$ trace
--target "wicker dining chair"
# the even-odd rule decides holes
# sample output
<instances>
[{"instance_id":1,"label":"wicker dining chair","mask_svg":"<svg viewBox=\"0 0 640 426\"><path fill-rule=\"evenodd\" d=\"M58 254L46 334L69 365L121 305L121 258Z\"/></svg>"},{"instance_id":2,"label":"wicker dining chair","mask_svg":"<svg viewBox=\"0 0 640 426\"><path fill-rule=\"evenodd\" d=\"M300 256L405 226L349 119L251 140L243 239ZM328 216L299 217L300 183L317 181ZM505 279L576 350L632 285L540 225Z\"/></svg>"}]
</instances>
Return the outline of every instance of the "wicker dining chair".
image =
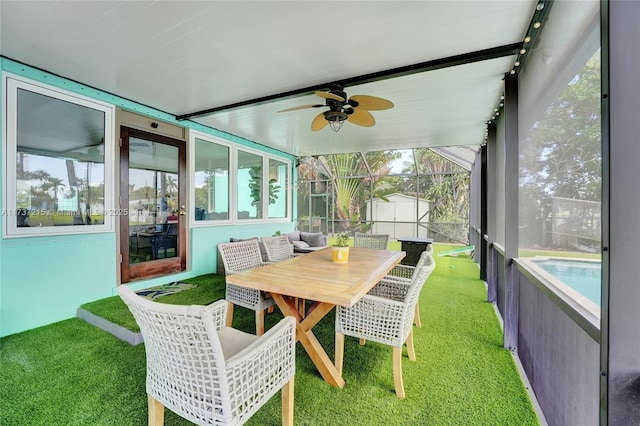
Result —
<instances>
[{"instance_id":1,"label":"wicker dining chair","mask_svg":"<svg viewBox=\"0 0 640 426\"><path fill-rule=\"evenodd\" d=\"M342 375L344 346L344 336L346 335L379 343L393 347L393 371L395 391L398 398L405 399L405 394L402 375L402 347L406 342L409 359L415 362L416 358L413 340L413 326L414 314L420 291L425 281L429 271L424 267L420 267L410 284L394 282L392 286L384 286L376 285L372 291L351 307L337 306L335 326L336 331L335 344L335 363L338 373Z\"/></svg>"},{"instance_id":2,"label":"wicker dining chair","mask_svg":"<svg viewBox=\"0 0 640 426\"><path fill-rule=\"evenodd\" d=\"M276 262L288 259L293 257L293 246L286 235L279 235L281 236L263 237L261 239L265 249L267 257L267 261L272 262Z\"/></svg>"},{"instance_id":3,"label":"wicker dining chair","mask_svg":"<svg viewBox=\"0 0 640 426\"><path fill-rule=\"evenodd\" d=\"M407 284L411 283L418 269L419 268L424 266L428 271L425 281L436 267L435 259L429 251L425 250L422 253L415 267L408 265L396 265L377 285L389 286L396 282ZM417 327L422 327L419 309L419 303L416 303L415 309L414 322Z\"/></svg>"},{"instance_id":4,"label":"wicker dining chair","mask_svg":"<svg viewBox=\"0 0 640 426\"><path fill-rule=\"evenodd\" d=\"M275 394L282 388L282 424L293 425L296 324L292 317L285 317L265 334L259 337L224 326L227 304L222 299L207 306L195 306L173 305L154 302L137 295L125 285L119 285L118 293L130 310L139 326L144 340L146 355L146 388L148 403L148 425L162 425L164 421L164 407L168 408L178 415L198 425L225 424L242 425Z\"/></svg>"},{"instance_id":5,"label":"wicker dining chair","mask_svg":"<svg viewBox=\"0 0 640 426\"><path fill-rule=\"evenodd\" d=\"M268 262L279 262L294 257L294 247L291 243L286 235L279 235L281 236L263 237L261 239L265 249ZM304 316L306 309L306 303L304 299L296 298L295 302L301 315Z\"/></svg>"},{"instance_id":6,"label":"wicker dining chair","mask_svg":"<svg viewBox=\"0 0 640 426\"><path fill-rule=\"evenodd\" d=\"M354 247L364 248L381 249L387 249L388 242L389 238L389 234L368 234L356 232L354 235Z\"/></svg>"},{"instance_id":7,"label":"wicker dining chair","mask_svg":"<svg viewBox=\"0 0 640 426\"><path fill-rule=\"evenodd\" d=\"M274 299L267 293L254 289L239 286L227 283L225 299L229 303L226 324L229 328L232 324L234 305L238 305L255 311L256 335L261 336L264 332L264 310L275 305ZM263 261L259 246L257 239L248 240L230 243L218 243L217 247L225 268L225 273L228 275L253 269L268 264Z\"/></svg>"},{"instance_id":8,"label":"wicker dining chair","mask_svg":"<svg viewBox=\"0 0 640 426\"><path fill-rule=\"evenodd\" d=\"M434 254L434 248L432 243L430 243L426 245L425 251L433 256Z\"/></svg>"}]
</instances>

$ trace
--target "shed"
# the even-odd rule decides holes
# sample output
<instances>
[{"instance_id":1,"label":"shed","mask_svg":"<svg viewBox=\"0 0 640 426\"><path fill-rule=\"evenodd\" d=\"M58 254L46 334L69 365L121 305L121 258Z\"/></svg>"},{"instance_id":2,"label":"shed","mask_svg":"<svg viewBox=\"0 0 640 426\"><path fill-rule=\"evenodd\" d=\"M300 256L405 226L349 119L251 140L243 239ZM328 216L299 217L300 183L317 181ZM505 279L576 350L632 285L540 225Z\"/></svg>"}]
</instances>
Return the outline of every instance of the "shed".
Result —
<instances>
[{"instance_id":1,"label":"shed","mask_svg":"<svg viewBox=\"0 0 640 426\"><path fill-rule=\"evenodd\" d=\"M426 228L417 226L418 221L425 224L429 222L429 201L424 199L414 197L398 193L393 193L385 196L385 199L377 198L365 201L366 209L366 218L368 222L373 222L371 232L374 234L389 234L391 239L412 237L425 238L428 232Z\"/></svg>"}]
</instances>

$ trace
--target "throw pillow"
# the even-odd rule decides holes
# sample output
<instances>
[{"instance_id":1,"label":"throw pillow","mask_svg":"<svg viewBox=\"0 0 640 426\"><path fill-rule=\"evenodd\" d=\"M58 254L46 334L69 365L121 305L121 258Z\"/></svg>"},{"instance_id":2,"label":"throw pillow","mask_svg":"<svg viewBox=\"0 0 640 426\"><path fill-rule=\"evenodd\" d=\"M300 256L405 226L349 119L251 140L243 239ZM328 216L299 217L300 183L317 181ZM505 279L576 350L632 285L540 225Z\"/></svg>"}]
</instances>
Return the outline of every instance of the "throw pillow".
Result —
<instances>
[{"instance_id":1,"label":"throw pillow","mask_svg":"<svg viewBox=\"0 0 640 426\"><path fill-rule=\"evenodd\" d=\"M301 241L300 236L300 231L294 231L290 233L288 233L286 234L290 242L298 241Z\"/></svg>"},{"instance_id":2,"label":"throw pillow","mask_svg":"<svg viewBox=\"0 0 640 426\"><path fill-rule=\"evenodd\" d=\"M309 233L301 232L300 235L301 240L302 240L308 243L310 247L321 247L325 246L324 234L320 233Z\"/></svg>"},{"instance_id":3,"label":"throw pillow","mask_svg":"<svg viewBox=\"0 0 640 426\"><path fill-rule=\"evenodd\" d=\"M294 246L295 247L300 249L303 248L308 248L310 247L309 244L304 241L293 241L291 242Z\"/></svg>"}]
</instances>

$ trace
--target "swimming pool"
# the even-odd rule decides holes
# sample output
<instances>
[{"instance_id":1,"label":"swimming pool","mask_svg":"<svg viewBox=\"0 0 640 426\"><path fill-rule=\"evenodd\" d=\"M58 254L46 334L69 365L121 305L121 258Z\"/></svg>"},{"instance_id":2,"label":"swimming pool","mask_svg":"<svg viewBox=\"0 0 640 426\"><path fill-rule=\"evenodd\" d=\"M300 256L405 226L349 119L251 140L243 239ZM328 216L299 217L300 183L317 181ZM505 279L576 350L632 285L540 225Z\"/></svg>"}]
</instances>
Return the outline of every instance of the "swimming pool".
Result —
<instances>
[{"instance_id":1,"label":"swimming pool","mask_svg":"<svg viewBox=\"0 0 640 426\"><path fill-rule=\"evenodd\" d=\"M536 264L559 280L583 295L595 303L599 306L601 305L601 262L597 261L584 261L572 259L545 259L547 260L535 261Z\"/></svg>"}]
</instances>

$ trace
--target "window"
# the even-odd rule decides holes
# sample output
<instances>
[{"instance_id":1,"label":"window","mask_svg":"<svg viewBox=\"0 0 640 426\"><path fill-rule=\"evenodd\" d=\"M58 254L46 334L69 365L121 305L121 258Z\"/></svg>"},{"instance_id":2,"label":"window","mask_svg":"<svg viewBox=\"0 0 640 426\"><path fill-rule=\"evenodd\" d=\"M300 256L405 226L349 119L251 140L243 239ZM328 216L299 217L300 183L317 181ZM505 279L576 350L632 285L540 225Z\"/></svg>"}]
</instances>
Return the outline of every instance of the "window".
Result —
<instances>
[{"instance_id":1,"label":"window","mask_svg":"<svg viewBox=\"0 0 640 426\"><path fill-rule=\"evenodd\" d=\"M237 219L241 220L246 219L261 219L263 216L263 157L258 155L240 150L238 150L237 155Z\"/></svg>"},{"instance_id":2,"label":"window","mask_svg":"<svg viewBox=\"0 0 640 426\"><path fill-rule=\"evenodd\" d=\"M594 1L584 2L566 2L552 12L545 26L545 40L529 52L530 57L519 79L520 184L519 219L519 258L534 258L532 264L542 269L565 294L593 312L599 312L601 300L601 193L602 189L601 78L599 3Z\"/></svg>"},{"instance_id":3,"label":"window","mask_svg":"<svg viewBox=\"0 0 640 426\"><path fill-rule=\"evenodd\" d=\"M269 204L268 208L269 214L269 218L286 218L288 215L288 197L289 181L288 164L282 161L270 158L269 161L269 180L268 185L269 189Z\"/></svg>"},{"instance_id":4,"label":"window","mask_svg":"<svg viewBox=\"0 0 640 426\"><path fill-rule=\"evenodd\" d=\"M290 220L291 202L291 163L285 159L274 157L266 153L239 146L203 133L191 131L191 156L193 189L191 193L193 209L192 223L196 226L227 225L240 222L245 223L250 222L285 221Z\"/></svg>"},{"instance_id":5,"label":"window","mask_svg":"<svg viewBox=\"0 0 640 426\"><path fill-rule=\"evenodd\" d=\"M67 92L45 88L5 74L7 123L4 149L5 166L4 237L32 235L44 235L112 231L113 216L128 213L112 209L110 176L112 165L112 151L113 120L113 108Z\"/></svg>"},{"instance_id":6,"label":"window","mask_svg":"<svg viewBox=\"0 0 640 426\"><path fill-rule=\"evenodd\" d=\"M195 221L213 220L218 221L229 221L229 198L230 182L229 178L230 158L230 147L195 137L195 156L194 163L195 167L194 184L195 198L194 202L195 212Z\"/></svg>"}]
</instances>

